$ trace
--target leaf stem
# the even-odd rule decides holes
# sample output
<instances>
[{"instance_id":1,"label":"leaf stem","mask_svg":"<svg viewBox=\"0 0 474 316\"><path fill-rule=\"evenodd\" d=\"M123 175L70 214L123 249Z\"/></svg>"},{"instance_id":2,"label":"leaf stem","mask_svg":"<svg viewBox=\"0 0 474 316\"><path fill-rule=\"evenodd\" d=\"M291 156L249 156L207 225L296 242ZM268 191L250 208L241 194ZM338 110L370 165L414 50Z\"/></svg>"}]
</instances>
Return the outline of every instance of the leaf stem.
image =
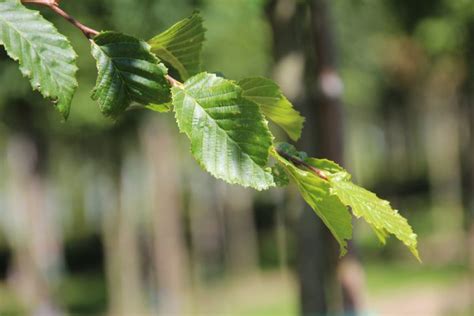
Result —
<instances>
[{"instance_id":1,"label":"leaf stem","mask_svg":"<svg viewBox=\"0 0 474 316\"><path fill-rule=\"evenodd\" d=\"M325 175L323 171L309 164L302 160L283 151L278 149L279 148L275 148L275 151L281 156L291 162L297 167L302 166L309 170L315 174L322 179L328 181L328 177Z\"/></svg>"},{"instance_id":2,"label":"leaf stem","mask_svg":"<svg viewBox=\"0 0 474 316\"><path fill-rule=\"evenodd\" d=\"M90 39L99 34L99 32L81 23L69 14L59 7L57 0L21 0L22 3L27 4L27 3L41 5L47 7L57 14L65 19L77 28L89 39Z\"/></svg>"},{"instance_id":3,"label":"leaf stem","mask_svg":"<svg viewBox=\"0 0 474 316\"><path fill-rule=\"evenodd\" d=\"M169 83L171 86L172 87L177 87L182 89L184 84L179 81L175 79L169 75L166 75L165 78Z\"/></svg>"}]
</instances>

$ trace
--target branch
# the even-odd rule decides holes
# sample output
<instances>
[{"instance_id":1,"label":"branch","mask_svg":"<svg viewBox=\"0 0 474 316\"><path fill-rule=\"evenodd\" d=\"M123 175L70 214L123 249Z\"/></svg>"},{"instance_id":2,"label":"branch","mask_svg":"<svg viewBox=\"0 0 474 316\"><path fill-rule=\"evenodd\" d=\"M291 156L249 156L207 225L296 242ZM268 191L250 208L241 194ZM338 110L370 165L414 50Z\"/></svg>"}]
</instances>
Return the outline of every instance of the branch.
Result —
<instances>
[{"instance_id":1,"label":"branch","mask_svg":"<svg viewBox=\"0 0 474 316\"><path fill-rule=\"evenodd\" d=\"M60 8L57 0L21 0L22 3L27 4L35 4L44 6L50 9L57 14L65 19L77 28L89 39L90 39L99 34L99 32L91 28L86 26L78 21L66 12Z\"/></svg>"},{"instance_id":2,"label":"branch","mask_svg":"<svg viewBox=\"0 0 474 316\"><path fill-rule=\"evenodd\" d=\"M322 179L327 181L328 177L325 175L323 171L313 166L298 158L294 156L292 156L285 152L276 148L275 149L279 155L291 162L296 166L302 166L309 170L315 174Z\"/></svg>"}]
</instances>

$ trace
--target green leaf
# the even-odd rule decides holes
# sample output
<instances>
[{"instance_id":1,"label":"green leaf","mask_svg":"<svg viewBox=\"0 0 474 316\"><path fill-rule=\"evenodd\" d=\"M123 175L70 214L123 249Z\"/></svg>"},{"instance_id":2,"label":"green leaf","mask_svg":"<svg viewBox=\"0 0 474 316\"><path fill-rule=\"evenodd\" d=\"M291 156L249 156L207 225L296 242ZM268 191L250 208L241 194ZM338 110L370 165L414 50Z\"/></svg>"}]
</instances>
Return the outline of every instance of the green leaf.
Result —
<instances>
[{"instance_id":1,"label":"green leaf","mask_svg":"<svg viewBox=\"0 0 474 316\"><path fill-rule=\"evenodd\" d=\"M170 87L165 77L167 70L151 52L148 44L133 37L119 33L107 31L101 33L92 39L92 54L97 62L98 76L96 85L93 91L92 98L98 101L101 110L105 115L115 117L120 114L133 102L145 105L152 103L158 104L170 101Z\"/></svg>"},{"instance_id":2,"label":"green leaf","mask_svg":"<svg viewBox=\"0 0 474 316\"><path fill-rule=\"evenodd\" d=\"M162 113L166 113L171 111L172 106L171 102L166 102L168 103L154 104L150 104L145 107L148 109L157 112Z\"/></svg>"},{"instance_id":3,"label":"green leaf","mask_svg":"<svg viewBox=\"0 0 474 316\"><path fill-rule=\"evenodd\" d=\"M199 13L195 12L190 17L178 22L162 33L152 38L149 42L152 52L169 64L178 71L182 80L185 80L194 75L200 72L202 46L205 39L205 30L203 26L203 21Z\"/></svg>"},{"instance_id":4,"label":"green leaf","mask_svg":"<svg viewBox=\"0 0 474 316\"><path fill-rule=\"evenodd\" d=\"M346 170L336 163L330 160L326 159L306 158L305 157L304 161L309 164L328 173L346 172L346 173L350 180L350 175L348 174Z\"/></svg>"},{"instance_id":5,"label":"green leaf","mask_svg":"<svg viewBox=\"0 0 474 316\"><path fill-rule=\"evenodd\" d=\"M53 100L56 107L65 119L68 117L71 101L77 87L76 74L77 70L76 61L77 56L66 37L59 33L55 27L41 16L38 11L30 10L21 5L20 1L12 0L2 0L0 4L0 44L4 46L9 56L19 62L22 74L30 79L32 87L37 90L45 97Z\"/></svg>"},{"instance_id":6,"label":"green leaf","mask_svg":"<svg viewBox=\"0 0 474 316\"><path fill-rule=\"evenodd\" d=\"M179 129L191 139L191 150L194 156L203 168L217 178L247 187L252 187L258 190L263 190L275 185L270 170L266 166L272 139L266 123L257 105L241 96L241 89L231 81L218 77L214 74L202 73L187 80L182 87L173 87L173 104Z\"/></svg>"},{"instance_id":7,"label":"green leaf","mask_svg":"<svg viewBox=\"0 0 474 316\"><path fill-rule=\"evenodd\" d=\"M287 174L283 166L282 165L277 163L273 166L272 167L272 173L276 186L280 187L284 187L288 185L289 183L289 179Z\"/></svg>"},{"instance_id":8,"label":"green leaf","mask_svg":"<svg viewBox=\"0 0 474 316\"><path fill-rule=\"evenodd\" d=\"M352 239L352 227L351 216L346 207L337 196L331 194L331 187L328 181L323 180L313 173L298 168L277 153L274 153L276 158L283 166L289 175L295 182L301 194L304 199L321 219L325 224L339 243L341 256L347 252L347 240Z\"/></svg>"},{"instance_id":9,"label":"green leaf","mask_svg":"<svg viewBox=\"0 0 474 316\"><path fill-rule=\"evenodd\" d=\"M282 152L289 156L292 156L302 160L304 160L308 158L307 154L305 152L297 150L294 145L284 142L279 142L274 145L275 149L276 147L277 152L281 153Z\"/></svg>"},{"instance_id":10,"label":"green leaf","mask_svg":"<svg viewBox=\"0 0 474 316\"><path fill-rule=\"evenodd\" d=\"M379 239L384 240L387 232L394 235L407 246L414 256L420 261L420 258L417 249L417 235L415 234L405 218L400 215L397 210L392 209L388 201L380 199L373 193L356 185L349 181L344 179L345 175L337 174L331 178L331 184L333 188L333 192L347 205L351 207L354 214L357 218L363 217L374 229Z\"/></svg>"},{"instance_id":11,"label":"green leaf","mask_svg":"<svg viewBox=\"0 0 474 316\"><path fill-rule=\"evenodd\" d=\"M291 139L295 141L300 138L304 121L305 120L282 93L280 89L276 83L269 79L257 77L255 78L249 78L241 80L239 83L243 90L243 96L256 103L259 104L263 112L267 117L278 125L288 134Z\"/></svg>"},{"instance_id":12,"label":"green leaf","mask_svg":"<svg viewBox=\"0 0 474 316\"><path fill-rule=\"evenodd\" d=\"M367 223L371 225L379 239L384 243L388 233L395 235L398 239L404 243L418 260L420 259L417 249L417 235L415 234L405 218L400 215L397 210L392 209L388 201L381 199L371 192L363 188L356 185L350 181L350 177L346 171L330 174L329 178L332 189L332 193L338 196L341 201L346 205L351 207L353 214L358 218L363 217ZM316 167L321 168L321 164L311 164Z\"/></svg>"}]
</instances>

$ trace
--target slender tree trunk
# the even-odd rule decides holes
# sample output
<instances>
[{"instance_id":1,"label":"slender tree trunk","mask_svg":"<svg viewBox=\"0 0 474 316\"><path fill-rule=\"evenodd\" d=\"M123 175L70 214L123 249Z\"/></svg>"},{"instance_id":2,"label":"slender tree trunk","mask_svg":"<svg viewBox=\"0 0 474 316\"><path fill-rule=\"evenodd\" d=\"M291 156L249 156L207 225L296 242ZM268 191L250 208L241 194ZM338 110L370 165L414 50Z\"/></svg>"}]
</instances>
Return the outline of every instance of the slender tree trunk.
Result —
<instances>
[{"instance_id":1,"label":"slender tree trunk","mask_svg":"<svg viewBox=\"0 0 474 316\"><path fill-rule=\"evenodd\" d=\"M10 138L6 153L8 164L8 207L9 225L6 229L8 238L13 250L13 261L10 271L9 280L30 313L37 315L60 315L60 311L54 303L52 295L53 287L60 275L62 263L62 247L55 217L54 210L47 207L47 182L40 170L39 166L44 158L38 144L27 135L15 135Z\"/></svg>"},{"instance_id":2,"label":"slender tree trunk","mask_svg":"<svg viewBox=\"0 0 474 316\"><path fill-rule=\"evenodd\" d=\"M465 233L463 229L462 191L461 152L460 129L457 123L461 121L459 105L459 88L465 78L462 75L464 66L451 59L446 59L437 63L432 69L432 73L423 91L423 102L425 106L423 115L426 155L433 213L434 223L438 233L449 232L456 232L457 237L464 241ZM459 248L456 253L445 251L447 261L449 256L460 255L464 252ZM443 256L438 256L433 260L443 260ZM451 214L446 219L446 209ZM456 251L456 246L451 249Z\"/></svg>"},{"instance_id":3,"label":"slender tree trunk","mask_svg":"<svg viewBox=\"0 0 474 316\"><path fill-rule=\"evenodd\" d=\"M307 51L308 55L307 60L307 87L310 92L311 105L307 110L308 120L307 131L303 139L305 149L309 154L330 159L344 166L344 110L341 100L343 89L343 83L337 71L337 56L329 6L330 2L325 0L311 0L310 5L310 35L312 46ZM321 221L310 220L313 212L306 206L306 211L302 216L300 238L302 247L300 253L302 254L300 263L302 292L302 312L306 315L317 313L326 313L334 306L327 306L334 304L335 291L340 285L342 292L342 301L345 312L353 314L362 306L363 284L364 275L362 269L355 256L353 244L349 243L349 253L340 264L338 268L338 284L336 280L337 254L338 249L334 239ZM311 251L311 243L318 244L318 251ZM312 292L320 297L319 301L312 299ZM320 284L319 288L315 288L316 283Z\"/></svg>"},{"instance_id":4,"label":"slender tree trunk","mask_svg":"<svg viewBox=\"0 0 474 316\"><path fill-rule=\"evenodd\" d=\"M149 121L142 132L142 142L147 158L147 171L149 175L149 188L152 188L151 199L152 226L154 250L154 262L157 280L159 312L165 315L185 315L189 313L189 262L184 237L182 195L180 154L176 137L172 136L174 132L171 128L168 120L162 119Z\"/></svg>"},{"instance_id":5,"label":"slender tree trunk","mask_svg":"<svg viewBox=\"0 0 474 316\"><path fill-rule=\"evenodd\" d=\"M309 41L313 46L307 45L307 87L309 94L309 102L305 111L307 122L302 141L304 150L312 156L328 158L342 164L343 157L342 130L342 107L339 100L340 80L335 69L333 41L328 19L328 10L326 2L322 0L310 1L310 24ZM335 279L335 255L336 247L330 234L321 221L316 219L313 210L306 205L301 217L299 229L299 272L301 288L301 311L303 315L327 314L330 308L329 303L333 298Z\"/></svg>"},{"instance_id":6,"label":"slender tree trunk","mask_svg":"<svg viewBox=\"0 0 474 316\"><path fill-rule=\"evenodd\" d=\"M274 76L284 92L290 99L306 116L307 122L302 139L304 149L314 156L318 144L315 138L321 131L315 128L318 124L317 120L320 114L315 106L313 97L307 93L314 88L314 56L311 63L306 60L314 51L309 44L310 28L309 13L307 3L290 0L273 0L268 6L268 13L274 36L274 43L273 48L275 59ZM300 288L300 310L302 315L321 314L326 314L328 310L327 301L328 282L327 278L330 267L327 247L330 239L323 226L309 207L305 206L296 225L297 237L297 251L298 273ZM308 66L311 79L310 89L306 89L305 70Z\"/></svg>"},{"instance_id":7,"label":"slender tree trunk","mask_svg":"<svg viewBox=\"0 0 474 316\"><path fill-rule=\"evenodd\" d=\"M470 249L469 254L469 259L471 275L474 275L474 156L473 152L474 144L474 62L472 58L470 58L474 53L474 19L470 21L468 27L469 45L466 53L468 65L466 68L469 69L467 76L467 80L465 88L466 101L463 108L463 116L466 121L467 131L466 135L467 139L464 149L463 170L462 174L463 178L463 196L465 220L465 225L468 231L467 249ZM470 289L472 294L474 295L474 282L473 282ZM474 313L474 306L471 311Z\"/></svg>"},{"instance_id":8,"label":"slender tree trunk","mask_svg":"<svg viewBox=\"0 0 474 316\"><path fill-rule=\"evenodd\" d=\"M223 259L224 224L223 220L218 212L218 204L222 204L217 200L223 199L216 190L216 182L206 174L197 171L193 168L188 174L190 184L189 188L190 194L189 210L192 251L193 275L194 286L199 292L204 282L219 274L222 269L224 258Z\"/></svg>"},{"instance_id":9,"label":"slender tree trunk","mask_svg":"<svg viewBox=\"0 0 474 316\"><path fill-rule=\"evenodd\" d=\"M225 185L223 194L225 198L225 213L227 233L228 264L232 275L240 275L246 273L257 271L258 265L258 254L256 230L253 218L253 193L247 188Z\"/></svg>"},{"instance_id":10,"label":"slender tree trunk","mask_svg":"<svg viewBox=\"0 0 474 316\"><path fill-rule=\"evenodd\" d=\"M131 174L130 170L131 166L130 157L126 157L120 167L114 181L115 190L111 190L112 196L104 197L109 201L108 209L104 210L104 240L106 259L110 306L109 311L109 315L121 315L142 314L145 312L144 297L144 286L141 273L141 262L140 257L138 215L139 211L136 202L136 195L139 193L133 188L135 180Z\"/></svg>"}]
</instances>

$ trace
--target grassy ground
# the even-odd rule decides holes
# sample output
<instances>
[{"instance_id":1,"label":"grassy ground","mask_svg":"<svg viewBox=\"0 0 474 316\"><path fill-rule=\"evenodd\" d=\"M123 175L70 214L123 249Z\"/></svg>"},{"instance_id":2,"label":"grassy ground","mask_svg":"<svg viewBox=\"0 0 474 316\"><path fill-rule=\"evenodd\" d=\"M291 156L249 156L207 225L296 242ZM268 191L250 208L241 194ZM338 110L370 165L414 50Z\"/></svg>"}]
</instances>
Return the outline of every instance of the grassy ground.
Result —
<instances>
[{"instance_id":1,"label":"grassy ground","mask_svg":"<svg viewBox=\"0 0 474 316\"><path fill-rule=\"evenodd\" d=\"M381 263L370 263L364 265L366 276L366 283L369 294L374 294L386 291L392 291L401 288L416 287L422 285L448 285L459 281L468 275L469 269L465 266L460 265L438 266L431 266L427 264L419 264Z\"/></svg>"},{"instance_id":2,"label":"grassy ground","mask_svg":"<svg viewBox=\"0 0 474 316\"><path fill-rule=\"evenodd\" d=\"M286 316L297 315L298 308L297 287L296 281L291 273L270 272L251 274L244 277L224 280L216 283L209 287L198 289L195 295L194 311L196 315L243 316ZM425 297L428 289L433 289L455 294L457 284L461 284L469 272L464 266L450 266L438 267L416 264L412 265L389 263L370 263L365 265L366 281L368 296L368 306L387 306L400 304L397 300L407 300L402 296L406 294L412 296L420 295ZM100 275L86 275L69 276L59 288L57 295L58 300L73 315L102 315L106 309L106 290L104 280ZM5 285L0 283L0 315L21 315L18 301ZM462 308L445 315L460 316L471 315L472 307L467 304Z\"/></svg>"}]
</instances>

